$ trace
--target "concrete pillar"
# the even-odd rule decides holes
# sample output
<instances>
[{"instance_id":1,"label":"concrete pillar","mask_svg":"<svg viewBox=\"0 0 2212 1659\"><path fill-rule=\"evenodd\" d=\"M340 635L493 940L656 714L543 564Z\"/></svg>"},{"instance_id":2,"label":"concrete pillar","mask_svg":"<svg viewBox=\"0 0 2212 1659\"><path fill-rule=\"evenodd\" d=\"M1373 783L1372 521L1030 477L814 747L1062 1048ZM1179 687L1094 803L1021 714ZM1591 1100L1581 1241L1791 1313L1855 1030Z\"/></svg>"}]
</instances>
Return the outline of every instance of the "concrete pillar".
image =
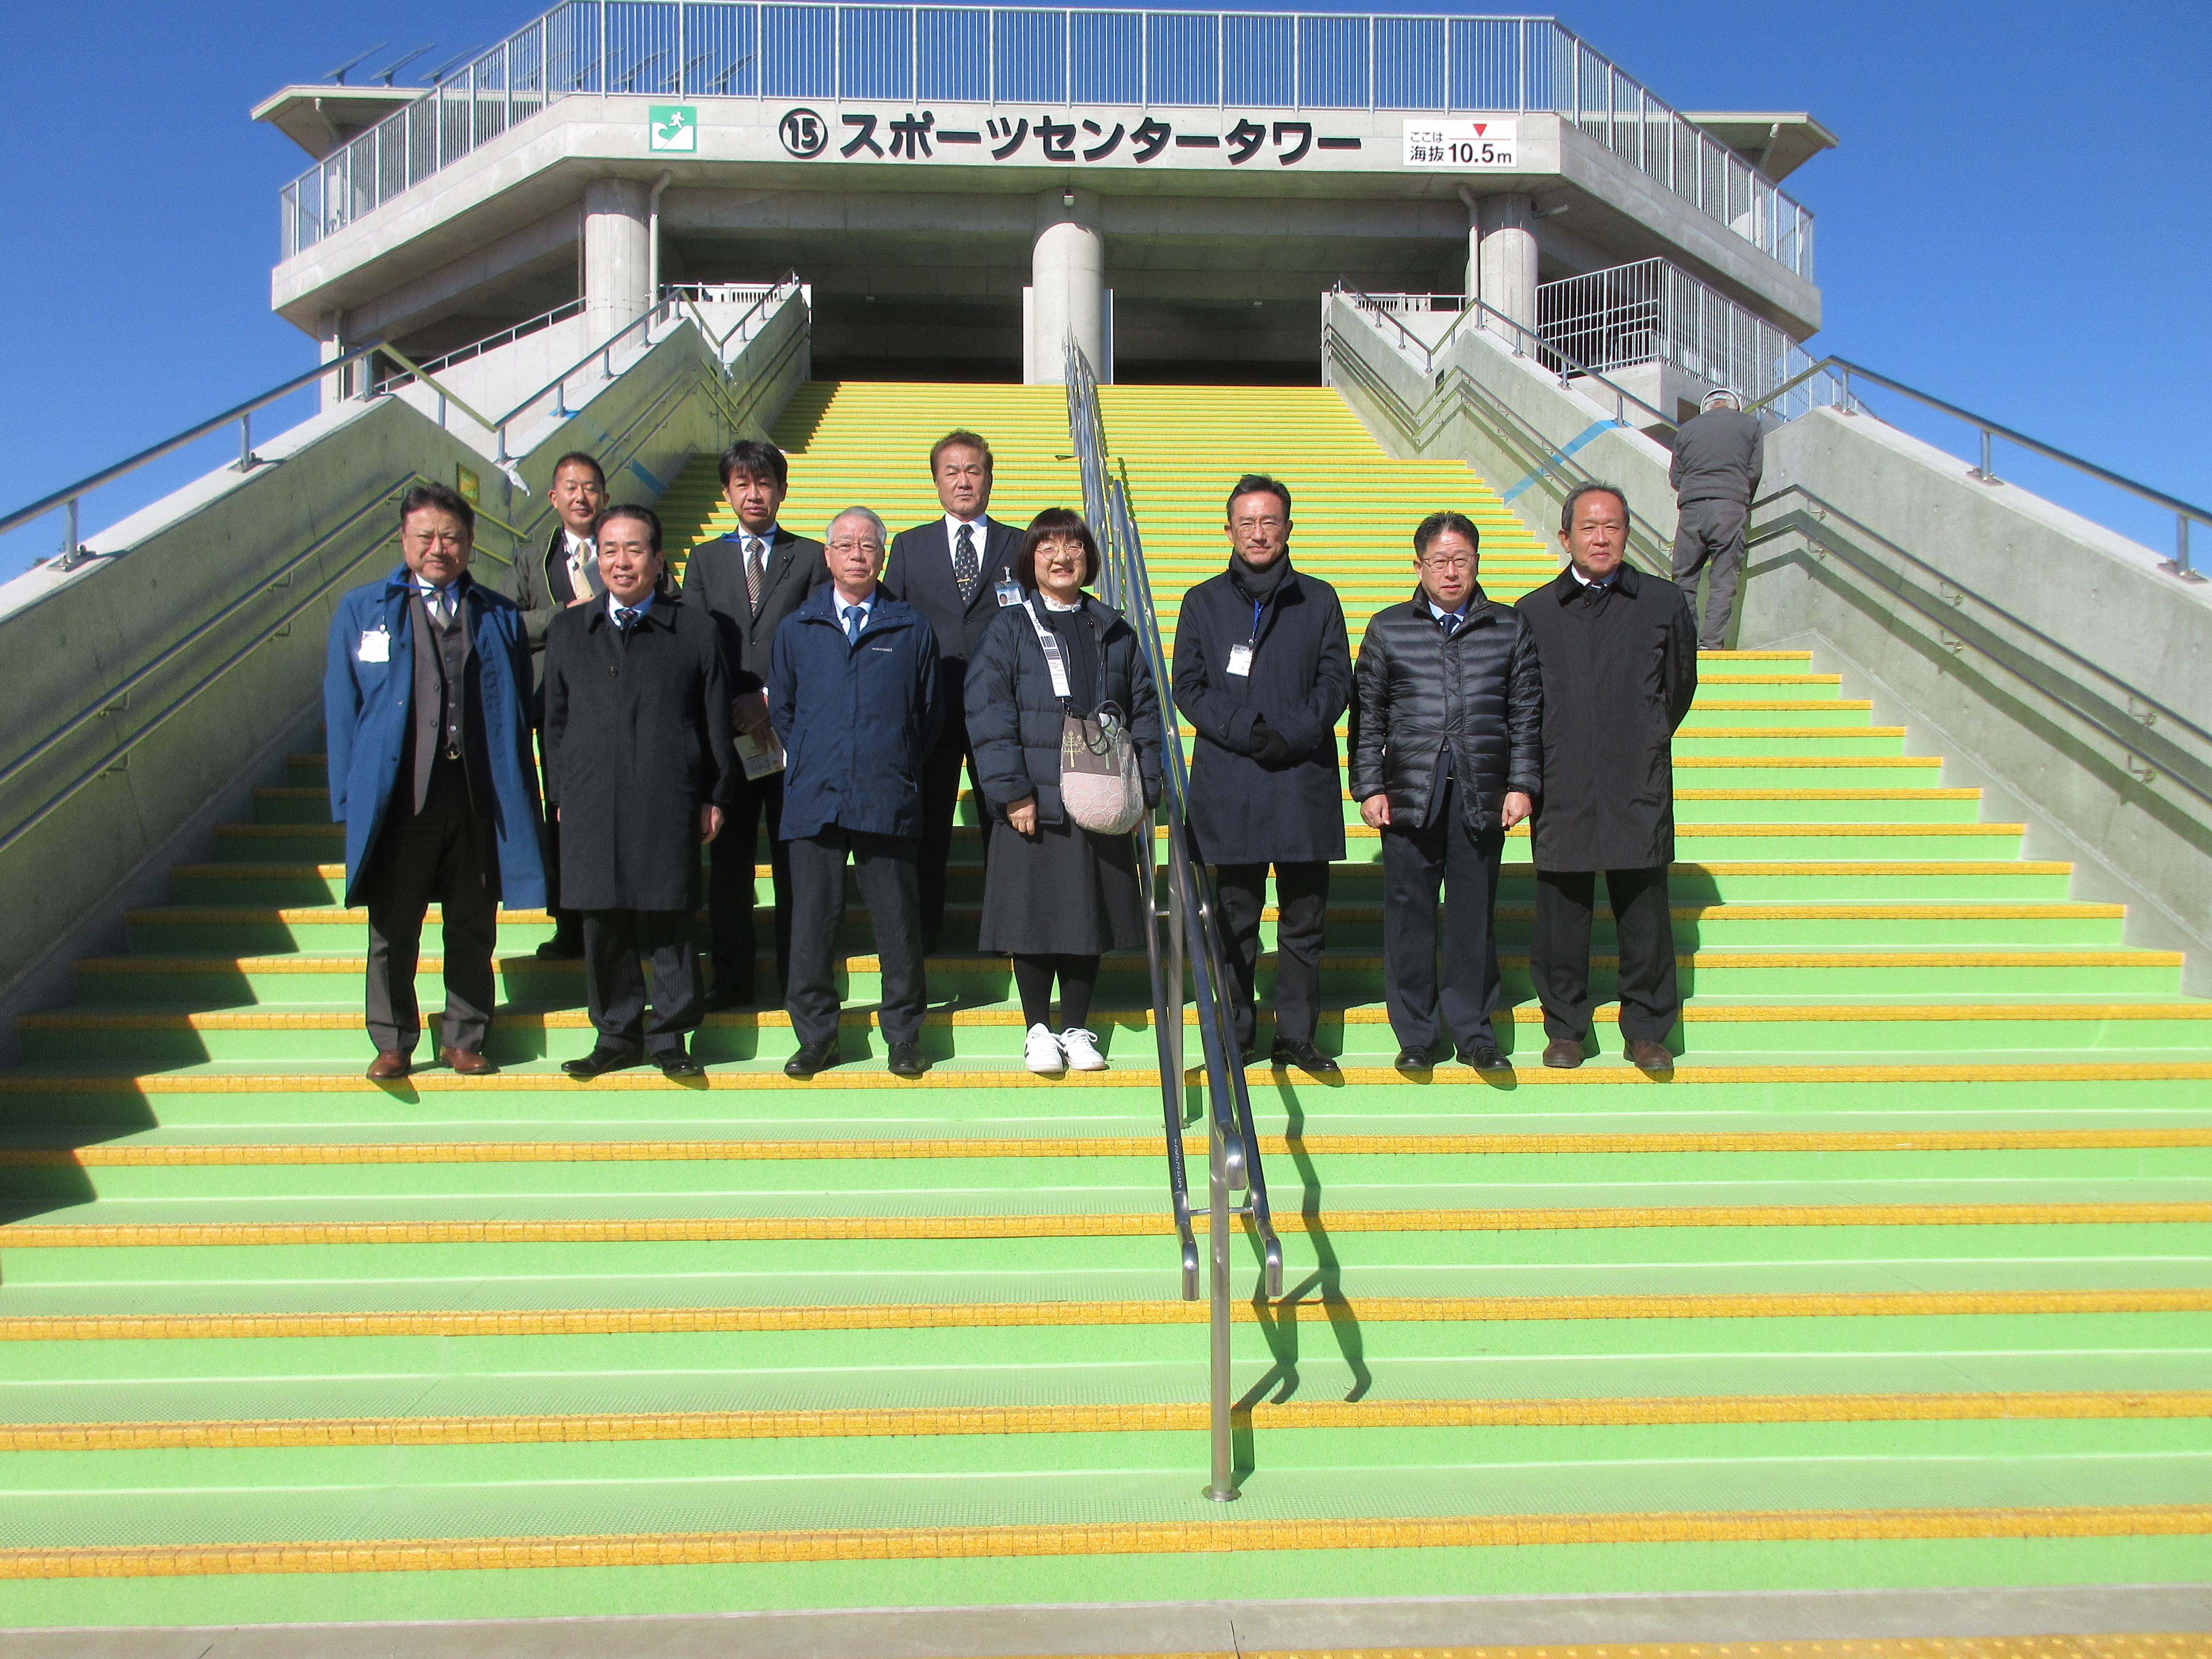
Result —
<instances>
[{"instance_id":1,"label":"concrete pillar","mask_svg":"<svg viewBox=\"0 0 2212 1659\"><path fill-rule=\"evenodd\" d=\"M643 182L611 178L591 181L585 189L584 283L587 343L595 345L605 342L645 313L648 305L648 188Z\"/></svg>"},{"instance_id":2,"label":"concrete pillar","mask_svg":"<svg viewBox=\"0 0 2212 1659\"><path fill-rule=\"evenodd\" d=\"M1474 292L1492 308L1531 331L1535 327L1538 261L1535 216L1531 196L1509 192L1485 196L1476 199L1474 232L1476 240ZM1511 334L1492 319L1488 325L1504 333Z\"/></svg>"},{"instance_id":3,"label":"concrete pillar","mask_svg":"<svg viewBox=\"0 0 2212 1659\"><path fill-rule=\"evenodd\" d=\"M1111 380L1105 328L1104 244L1097 225L1099 202L1095 191L1056 187L1040 192L1036 201L1036 234L1033 250L1030 373L1036 383L1060 384L1065 380L1065 343L1070 335L1085 352L1101 382Z\"/></svg>"},{"instance_id":4,"label":"concrete pillar","mask_svg":"<svg viewBox=\"0 0 2212 1659\"><path fill-rule=\"evenodd\" d=\"M318 362L327 363L342 356L346 349L343 342L343 313L334 310L322 313L318 319ZM326 413L345 399L362 371L358 363L325 377L319 383L319 409Z\"/></svg>"}]
</instances>

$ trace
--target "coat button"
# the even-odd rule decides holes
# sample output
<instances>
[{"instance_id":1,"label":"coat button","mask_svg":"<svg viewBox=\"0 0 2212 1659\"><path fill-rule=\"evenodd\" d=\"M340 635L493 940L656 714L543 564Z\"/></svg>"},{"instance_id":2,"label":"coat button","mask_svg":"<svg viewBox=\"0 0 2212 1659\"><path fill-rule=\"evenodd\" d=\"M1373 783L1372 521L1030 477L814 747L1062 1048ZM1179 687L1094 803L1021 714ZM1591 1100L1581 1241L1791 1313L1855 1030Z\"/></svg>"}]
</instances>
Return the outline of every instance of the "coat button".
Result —
<instances>
[{"instance_id":1,"label":"coat button","mask_svg":"<svg viewBox=\"0 0 2212 1659\"><path fill-rule=\"evenodd\" d=\"M615 676L618 675L618 667L614 665L609 665L609 670L611 676Z\"/></svg>"}]
</instances>

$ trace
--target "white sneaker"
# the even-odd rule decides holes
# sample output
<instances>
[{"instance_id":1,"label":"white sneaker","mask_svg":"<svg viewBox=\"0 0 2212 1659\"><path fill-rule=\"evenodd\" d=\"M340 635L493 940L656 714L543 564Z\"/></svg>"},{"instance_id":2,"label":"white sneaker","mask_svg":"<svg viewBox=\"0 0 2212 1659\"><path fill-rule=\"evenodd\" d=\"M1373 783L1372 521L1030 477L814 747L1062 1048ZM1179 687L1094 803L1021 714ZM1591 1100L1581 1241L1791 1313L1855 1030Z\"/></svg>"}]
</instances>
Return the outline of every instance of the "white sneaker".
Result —
<instances>
[{"instance_id":1,"label":"white sneaker","mask_svg":"<svg viewBox=\"0 0 2212 1659\"><path fill-rule=\"evenodd\" d=\"M1108 1062L1097 1049L1096 1034L1082 1028L1070 1028L1061 1033L1059 1042L1069 1068L1075 1071L1088 1072L1107 1069Z\"/></svg>"},{"instance_id":2,"label":"white sneaker","mask_svg":"<svg viewBox=\"0 0 2212 1659\"><path fill-rule=\"evenodd\" d=\"M1047 1074L1059 1073L1066 1069L1067 1060L1060 1043L1044 1024L1037 1024L1028 1029L1024 1048L1024 1065L1032 1073Z\"/></svg>"}]
</instances>

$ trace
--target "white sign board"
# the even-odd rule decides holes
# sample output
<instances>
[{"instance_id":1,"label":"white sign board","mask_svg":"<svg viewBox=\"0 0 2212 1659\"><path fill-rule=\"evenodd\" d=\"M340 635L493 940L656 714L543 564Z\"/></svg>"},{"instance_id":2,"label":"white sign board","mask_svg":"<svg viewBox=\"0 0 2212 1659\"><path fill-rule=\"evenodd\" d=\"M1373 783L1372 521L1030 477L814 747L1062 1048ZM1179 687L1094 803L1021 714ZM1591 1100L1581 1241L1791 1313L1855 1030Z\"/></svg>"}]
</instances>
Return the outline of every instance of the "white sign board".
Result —
<instances>
[{"instance_id":1,"label":"white sign board","mask_svg":"<svg viewBox=\"0 0 2212 1659\"><path fill-rule=\"evenodd\" d=\"M1409 117L1404 120L1404 160L1406 166L1454 171L1516 170L1517 166L1516 122L1511 118L1447 119L1430 117Z\"/></svg>"}]
</instances>

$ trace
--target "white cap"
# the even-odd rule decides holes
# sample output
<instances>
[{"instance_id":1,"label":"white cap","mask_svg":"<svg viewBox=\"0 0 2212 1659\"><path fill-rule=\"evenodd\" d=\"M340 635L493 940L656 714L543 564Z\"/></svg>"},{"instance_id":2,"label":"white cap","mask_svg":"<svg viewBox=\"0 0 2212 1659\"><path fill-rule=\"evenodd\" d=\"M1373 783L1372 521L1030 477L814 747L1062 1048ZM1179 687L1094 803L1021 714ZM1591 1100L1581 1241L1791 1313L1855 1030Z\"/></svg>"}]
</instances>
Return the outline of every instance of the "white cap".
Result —
<instances>
[{"instance_id":1,"label":"white cap","mask_svg":"<svg viewBox=\"0 0 2212 1659\"><path fill-rule=\"evenodd\" d=\"M1744 402L1740 393L1732 387L1721 386L1706 392L1700 408L1710 408L1717 402L1725 400L1741 410Z\"/></svg>"}]
</instances>

